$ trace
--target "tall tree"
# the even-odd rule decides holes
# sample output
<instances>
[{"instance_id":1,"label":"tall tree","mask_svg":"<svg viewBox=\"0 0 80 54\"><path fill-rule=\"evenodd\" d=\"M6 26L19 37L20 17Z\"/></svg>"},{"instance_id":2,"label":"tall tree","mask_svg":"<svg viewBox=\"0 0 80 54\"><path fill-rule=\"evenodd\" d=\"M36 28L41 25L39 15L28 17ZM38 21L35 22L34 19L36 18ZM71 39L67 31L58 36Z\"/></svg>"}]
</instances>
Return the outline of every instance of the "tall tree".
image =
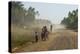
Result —
<instances>
[{"instance_id":1,"label":"tall tree","mask_svg":"<svg viewBox=\"0 0 80 54\"><path fill-rule=\"evenodd\" d=\"M24 5L20 2L18 2L12 1L11 4L12 2L11 13L11 19L12 23L18 23L22 22L22 19L25 13L24 12L24 8L22 6Z\"/></svg>"},{"instance_id":2,"label":"tall tree","mask_svg":"<svg viewBox=\"0 0 80 54\"><path fill-rule=\"evenodd\" d=\"M26 16L25 21L29 23L31 22L32 23L35 19L36 15L39 15L39 12L34 10L36 9L35 8L29 7L27 11L27 12Z\"/></svg>"},{"instance_id":3,"label":"tall tree","mask_svg":"<svg viewBox=\"0 0 80 54\"><path fill-rule=\"evenodd\" d=\"M68 17L64 17L64 18L61 23L62 24L64 24L68 26L66 27L76 30L78 30L78 9L74 10L73 11L68 13Z\"/></svg>"},{"instance_id":4,"label":"tall tree","mask_svg":"<svg viewBox=\"0 0 80 54\"><path fill-rule=\"evenodd\" d=\"M36 9L35 8L29 7L28 10L24 8L24 5L20 2L16 2L12 1L11 4L12 2L11 13L11 19L12 23L17 24L24 25L32 23L35 19L36 15L39 15L39 12L34 10Z\"/></svg>"}]
</instances>

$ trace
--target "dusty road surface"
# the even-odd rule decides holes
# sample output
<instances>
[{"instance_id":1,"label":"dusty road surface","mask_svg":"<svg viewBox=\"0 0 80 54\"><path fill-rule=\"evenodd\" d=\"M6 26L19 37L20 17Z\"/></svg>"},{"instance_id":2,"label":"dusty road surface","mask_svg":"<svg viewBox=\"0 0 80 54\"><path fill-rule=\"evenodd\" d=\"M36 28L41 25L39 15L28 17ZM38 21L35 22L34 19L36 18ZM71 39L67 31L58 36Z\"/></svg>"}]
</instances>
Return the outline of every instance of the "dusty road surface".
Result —
<instances>
[{"instance_id":1,"label":"dusty road surface","mask_svg":"<svg viewBox=\"0 0 80 54\"><path fill-rule=\"evenodd\" d=\"M24 45L25 46L22 46L13 50L13 52L25 52L38 51L44 51L53 50L57 50L70 49L77 49L78 47L78 36L77 32L71 31L73 30L62 29L58 29L52 32L50 32L49 37L49 39L45 41L38 40L40 41L36 43L34 42L35 43L30 43L30 45L26 46L26 42Z\"/></svg>"}]
</instances>

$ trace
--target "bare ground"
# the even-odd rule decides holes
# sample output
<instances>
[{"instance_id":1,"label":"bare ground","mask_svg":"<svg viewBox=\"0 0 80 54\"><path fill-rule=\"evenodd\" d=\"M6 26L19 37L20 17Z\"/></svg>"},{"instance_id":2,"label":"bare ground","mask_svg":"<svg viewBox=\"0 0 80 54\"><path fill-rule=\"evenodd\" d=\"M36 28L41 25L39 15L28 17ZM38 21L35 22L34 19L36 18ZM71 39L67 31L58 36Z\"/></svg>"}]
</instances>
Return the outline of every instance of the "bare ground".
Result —
<instances>
[{"instance_id":1,"label":"bare ground","mask_svg":"<svg viewBox=\"0 0 80 54\"><path fill-rule=\"evenodd\" d=\"M77 32L75 32L71 30L68 30L65 29L61 30L55 31L49 34L49 39L45 41L38 40L40 41L36 43L34 42L35 43L31 42L30 41L30 45L26 46L27 43L26 42L23 46L19 47L17 47L11 51L14 52L25 52L38 51L44 51L53 50L57 50L70 49L77 49L78 47L78 36Z\"/></svg>"}]
</instances>

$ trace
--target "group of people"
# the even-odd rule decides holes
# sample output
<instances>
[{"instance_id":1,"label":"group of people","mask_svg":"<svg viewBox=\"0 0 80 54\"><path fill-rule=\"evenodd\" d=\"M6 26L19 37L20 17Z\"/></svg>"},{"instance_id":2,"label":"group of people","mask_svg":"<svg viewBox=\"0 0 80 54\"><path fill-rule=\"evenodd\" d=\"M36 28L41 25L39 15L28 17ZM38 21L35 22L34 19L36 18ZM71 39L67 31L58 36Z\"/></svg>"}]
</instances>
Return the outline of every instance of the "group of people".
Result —
<instances>
[{"instance_id":1,"label":"group of people","mask_svg":"<svg viewBox=\"0 0 80 54\"><path fill-rule=\"evenodd\" d=\"M44 41L48 39L49 32L46 26L43 26L41 33L41 40ZM37 31L36 33L35 31L35 41L38 42L38 36L39 36ZM51 24L50 29L52 32L52 26Z\"/></svg>"}]
</instances>

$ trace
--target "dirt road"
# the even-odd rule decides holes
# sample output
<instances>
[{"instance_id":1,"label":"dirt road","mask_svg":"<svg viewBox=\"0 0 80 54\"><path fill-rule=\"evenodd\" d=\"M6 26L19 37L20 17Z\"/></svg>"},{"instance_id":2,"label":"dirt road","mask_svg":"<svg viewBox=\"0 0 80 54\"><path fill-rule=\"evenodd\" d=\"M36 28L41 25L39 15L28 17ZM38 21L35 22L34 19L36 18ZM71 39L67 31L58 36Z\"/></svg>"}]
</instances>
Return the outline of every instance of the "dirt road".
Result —
<instances>
[{"instance_id":1,"label":"dirt road","mask_svg":"<svg viewBox=\"0 0 80 54\"><path fill-rule=\"evenodd\" d=\"M77 32L75 32L71 30L70 30L62 29L64 30L59 30L51 32L49 35L49 39L45 41L38 40L40 41L36 43L30 43L30 45L26 46L26 42L24 45L24 46L21 47L14 50L13 52L25 52L38 51L42 51L55 50L69 49L74 49L78 48L77 44L78 45L77 41L78 43L78 37Z\"/></svg>"}]
</instances>

